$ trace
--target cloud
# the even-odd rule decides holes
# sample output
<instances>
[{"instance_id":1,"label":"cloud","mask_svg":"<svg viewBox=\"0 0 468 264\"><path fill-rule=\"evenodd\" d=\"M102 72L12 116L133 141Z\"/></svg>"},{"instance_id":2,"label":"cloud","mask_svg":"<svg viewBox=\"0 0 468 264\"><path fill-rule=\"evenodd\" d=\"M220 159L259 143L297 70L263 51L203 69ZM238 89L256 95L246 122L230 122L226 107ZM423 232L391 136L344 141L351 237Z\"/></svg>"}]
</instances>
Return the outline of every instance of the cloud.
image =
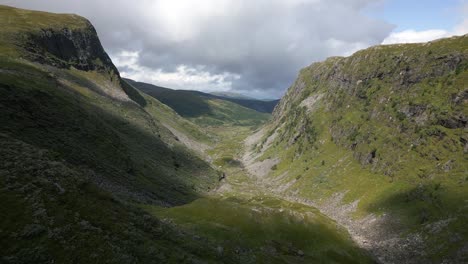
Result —
<instances>
[{"instance_id":1,"label":"cloud","mask_svg":"<svg viewBox=\"0 0 468 264\"><path fill-rule=\"evenodd\" d=\"M390 33L394 26L378 19L369 17L364 14L376 0L196 0L141 0L137 1L117 0L95 0L67 1L45 0L0 0L0 2L20 7L57 12L77 13L90 19L96 27L104 46L121 71L128 76L144 81L149 81L155 84L190 89L213 90L218 86L220 90L230 89L238 92L265 97L279 97L295 79L299 69L312 63L330 56L350 54L358 49L381 43ZM130 61L123 62L122 54L134 54Z\"/></svg>"},{"instance_id":2,"label":"cloud","mask_svg":"<svg viewBox=\"0 0 468 264\"><path fill-rule=\"evenodd\" d=\"M451 30L433 29L418 31L410 29L397 32L393 32L387 37L383 40L382 44L410 43L418 43L431 41L436 39L449 37L463 35L468 33L468 15L468 1L463 1L460 10L461 17L464 18Z\"/></svg>"},{"instance_id":3,"label":"cloud","mask_svg":"<svg viewBox=\"0 0 468 264\"><path fill-rule=\"evenodd\" d=\"M170 87L176 89L185 89L189 87L194 90L203 90L208 92L221 91L229 91L232 85L232 81L236 80L240 78L238 75L228 73L216 74L214 75L207 71L201 66L194 68L183 65L179 65L174 71L166 72L160 69L154 69L139 65L138 63L139 57L139 52L128 52L124 51L115 55L113 61L115 65L119 68L122 76L143 82L154 83L164 87Z\"/></svg>"},{"instance_id":4,"label":"cloud","mask_svg":"<svg viewBox=\"0 0 468 264\"><path fill-rule=\"evenodd\" d=\"M394 32L390 34L387 38L385 38L382 44L386 44L407 43L416 43L425 42L445 37L449 36L450 34L448 31L444 30L432 29L434 30L415 31L417 30L406 30L399 32Z\"/></svg>"}]
</instances>

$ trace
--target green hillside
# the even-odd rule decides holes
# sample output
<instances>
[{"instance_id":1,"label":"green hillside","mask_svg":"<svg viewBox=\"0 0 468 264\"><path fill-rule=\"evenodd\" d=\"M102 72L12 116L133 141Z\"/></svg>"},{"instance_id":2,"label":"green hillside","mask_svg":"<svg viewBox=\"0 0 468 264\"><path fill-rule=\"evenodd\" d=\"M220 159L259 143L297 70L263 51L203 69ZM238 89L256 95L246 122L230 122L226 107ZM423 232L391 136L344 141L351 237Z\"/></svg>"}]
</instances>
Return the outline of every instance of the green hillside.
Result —
<instances>
[{"instance_id":1,"label":"green hillside","mask_svg":"<svg viewBox=\"0 0 468 264\"><path fill-rule=\"evenodd\" d=\"M58 263L94 262L98 259L107 259L109 263L134 263L139 261L170 258L182 259L185 254L199 254L200 250L187 244L187 249L176 250L186 239L183 234L143 212L133 203L147 203L167 206L186 203L204 195L218 184L218 172L184 146L166 126L170 125L189 138L208 141L209 137L190 122L181 119L170 109L153 98L139 92L121 80L118 72L101 46L94 29L87 20L73 15L60 15L16 9L0 6L0 50L0 145L1 225L0 243L2 263L49 263L54 260ZM155 247L161 251L154 252Z\"/></svg>"},{"instance_id":2,"label":"green hillside","mask_svg":"<svg viewBox=\"0 0 468 264\"><path fill-rule=\"evenodd\" d=\"M181 90L176 90L160 87L145 83L132 81L133 80L125 79L138 89L155 98L174 109L180 115L200 125L206 126L232 125L237 126L253 126L262 124L269 119L271 112L277 101L268 102L256 100L222 97L197 91ZM263 110L258 111L254 109Z\"/></svg>"},{"instance_id":3,"label":"green hillside","mask_svg":"<svg viewBox=\"0 0 468 264\"><path fill-rule=\"evenodd\" d=\"M468 213L466 203L468 199L468 87L468 35L421 44L378 46L358 52L348 58L334 57L304 68L274 112L274 122L259 132L260 137L251 148L251 166L270 162L271 170L267 179L269 189L283 196L308 201L361 237L361 246L367 248L385 262L396 263L462 263L468 261L466 246L468 242Z\"/></svg>"}]
</instances>

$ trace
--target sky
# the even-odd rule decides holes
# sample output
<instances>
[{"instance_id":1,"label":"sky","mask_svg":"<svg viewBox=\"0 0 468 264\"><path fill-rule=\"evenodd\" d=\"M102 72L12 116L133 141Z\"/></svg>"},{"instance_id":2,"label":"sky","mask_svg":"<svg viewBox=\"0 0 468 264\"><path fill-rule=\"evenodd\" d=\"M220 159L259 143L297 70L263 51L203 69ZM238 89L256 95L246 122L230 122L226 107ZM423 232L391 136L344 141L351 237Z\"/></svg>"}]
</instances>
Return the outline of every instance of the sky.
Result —
<instances>
[{"instance_id":1,"label":"sky","mask_svg":"<svg viewBox=\"0 0 468 264\"><path fill-rule=\"evenodd\" d=\"M445 37L468 34L468 0L133 0L82 0L78 1L52 0L0 0L0 4L30 9L62 13L74 13L88 18L96 28L104 47L123 76L136 80L176 89L200 90L205 92L222 91L235 92L259 98L280 98L294 81L300 69L330 56L349 56L357 50L380 44L423 42Z\"/></svg>"}]
</instances>

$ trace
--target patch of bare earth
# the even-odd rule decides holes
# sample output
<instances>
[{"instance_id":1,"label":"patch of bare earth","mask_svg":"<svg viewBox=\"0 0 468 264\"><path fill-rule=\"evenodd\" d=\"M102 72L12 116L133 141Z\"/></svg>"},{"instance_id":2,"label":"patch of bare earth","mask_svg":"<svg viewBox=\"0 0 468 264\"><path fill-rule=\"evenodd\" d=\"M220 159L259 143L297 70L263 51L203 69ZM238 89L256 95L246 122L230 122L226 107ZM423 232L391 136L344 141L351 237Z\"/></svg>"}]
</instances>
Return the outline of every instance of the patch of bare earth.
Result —
<instances>
[{"instance_id":1,"label":"patch of bare earth","mask_svg":"<svg viewBox=\"0 0 468 264\"><path fill-rule=\"evenodd\" d=\"M269 173L274 165L278 164L280 160L277 158L269 158L259 161L258 159L266 149L270 146L277 134L276 131L270 136L266 140L260 152L255 152L254 148L258 142L262 139L267 131L267 128L265 127L247 138L244 143L246 150L242 158L242 162L244 167L250 175L252 175L258 180L263 180Z\"/></svg>"}]
</instances>

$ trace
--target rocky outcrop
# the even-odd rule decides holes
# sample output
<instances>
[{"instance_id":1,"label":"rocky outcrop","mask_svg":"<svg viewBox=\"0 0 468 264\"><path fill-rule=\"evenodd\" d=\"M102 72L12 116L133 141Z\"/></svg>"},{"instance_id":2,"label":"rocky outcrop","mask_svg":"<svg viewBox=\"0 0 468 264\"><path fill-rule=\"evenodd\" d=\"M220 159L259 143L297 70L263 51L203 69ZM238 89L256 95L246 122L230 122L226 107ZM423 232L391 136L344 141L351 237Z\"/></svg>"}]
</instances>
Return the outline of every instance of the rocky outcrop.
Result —
<instances>
[{"instance_id":1,"label":"rocky outcrop","mask_svg":"<svg viewBox=\"0 0 468 264\"><path fill-rule=\"evenodd\" d=\"M78 29L70 29L65 27L60 30L54 29L43 29L38 33L32 33L28 36L28 40L23 47L29 52L30 60L60 68L68 68L73 67L80 70L88 71L92 70L107 71L112 74L119 75L117 68L113 65L111 60L103 48L100 42L94 27L88 22L86 27Z\"/></svg>"},{"instance_id":2,"label":"rocky outcrop","mask_svg":"<svg viewBox=\"0 0 468 264\"><path fill-rule=\"evenodd\" d=\"M24 48L27 50L30 60L60 68L68 68L73 67L80 70L88 71L92 70L103 71L107 71L114 75L119 75L118 71L107 54L104 50L100 42L95 29L88 21L86 27L71 29L65 26L61 29L42 29L38 32L31 33L29 34Z\"/></svg>"}]
</instances>

